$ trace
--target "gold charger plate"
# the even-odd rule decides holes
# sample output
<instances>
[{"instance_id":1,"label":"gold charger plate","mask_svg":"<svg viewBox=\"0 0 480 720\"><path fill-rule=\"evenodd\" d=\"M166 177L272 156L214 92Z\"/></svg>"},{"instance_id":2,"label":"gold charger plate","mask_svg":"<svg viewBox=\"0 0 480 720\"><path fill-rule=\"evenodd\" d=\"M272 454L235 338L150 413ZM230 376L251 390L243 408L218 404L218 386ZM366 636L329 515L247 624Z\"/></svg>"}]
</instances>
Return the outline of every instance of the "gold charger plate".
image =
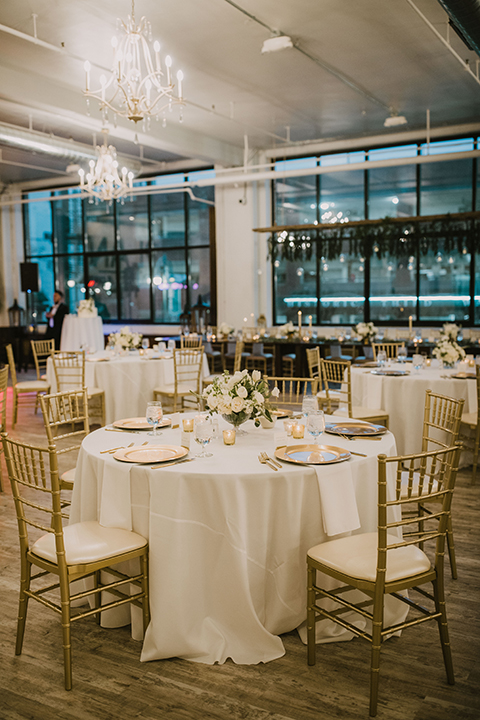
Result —
<instances>
[{"instance_id":1,"label":"gold charger plate","mask_svg":"<svg viewBox=\"0 0 480 720\"><path fill-rule=\"evenodd\" d=\"M152 426L148 423L145 417L138 417L136 418L129 418L121 420L116 421L112 423L113 427L125 430L151 430ZM157 426L157 428L168 427L171 423L171 419L167 417L164 417Z\"/></svg>"},{"instance_id":2,"label":"gold charger plate","mask_svg":"<svg viewBox=\"0 0 480 720\"><path fill-rule=\"evenodd\" d=\"M110 361L110 358L104 357L87 357L86 360L88 362L106 362Z\"/></svg>"},{"instance_id":3,"label":"gold charger plate","mask_svg":"<svg viewBox=\"0 0 480 720\"><path fill-rule=\"evenodd\" d=\"M456 379L476 379L476 374L472 373L458 373L450 376L451 378Z\"/></svg>"},{"instance_id":4,"label":"gold charger plate","mask_svg":"<svg viewBox=\"0 0 480 720\"><path fill-rule=\"evenodd\" d=\"M158 463L177 460L188 454L189 451L186 447L163 445L159 446L128 448L121 449L114 453L113 457L118 460L125 462L146 464L153 463Z\"/></svg>"},{"instance_id":5,"label":"gold charger plate","mask_svg":"<svg viewBox=\"0 0 480 720\"><path fill-rule=\"evenodd\" d=\"M292 411L290 410L286 410L281 409L277 410L271 411L271 415L277 418L277 419L281 419L290 417L292 415Z\"/></svg>"},{"instance_id":6,"label":"gold charger plate","mask_svg":"<svg viewBox=\"0 0 480 720\"><path fill-rule=\"evenodd\" d=\"M347 451L339 447L331 446L310 444L308 445L300 445L283 447L275 449L275 456L277 459L303 465L320 465L338 463L349 459L352 455Z\"/></svg>"},{"instance_id":7,"label":"gold charger plate","mask_svg":"<svg viewBox=\"0 0 480 720\"><path fill-rule=\"evenodd\" d=\"M383 376L390 376L394 377L399 376L405 376L409 374L409 372L405 370L383 370L380 369L376 370L371 370L371 374Z\"/></svg>"},{"instance_id":8,"label":"gold charger plate","mask_svg":"<svg viewBox=\"0 0 480 720\"><path fill-rule=\"evenodd\" d=\"M371 436L384 434L388 430L384 426L363 422L348 421L344 422L326 422L324 431L330 434L354 436Z\"/></svg>"}]
</instances>

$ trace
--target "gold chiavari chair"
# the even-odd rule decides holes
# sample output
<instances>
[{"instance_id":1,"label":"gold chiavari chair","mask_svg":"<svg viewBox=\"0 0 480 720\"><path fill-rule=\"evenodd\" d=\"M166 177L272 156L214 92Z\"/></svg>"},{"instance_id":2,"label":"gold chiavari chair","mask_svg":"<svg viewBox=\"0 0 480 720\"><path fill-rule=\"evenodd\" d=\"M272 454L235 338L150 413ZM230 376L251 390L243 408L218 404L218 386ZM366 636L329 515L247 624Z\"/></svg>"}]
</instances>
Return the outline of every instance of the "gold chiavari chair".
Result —
<instances>
[{"instance_id":1,"label":"gold chiavari chair","mask_svg":"<svg viewBox=\"0 0 480 720\"><path fill-rule=\"evenodd\" d=\"M58 455L68 453L78 453L78 440L83 439L90 431L89 424L87 390L83 389L73 390L41 396L40 400L46 434L49 446L56 445ZM73 490L76 466L60 474L60 489ZM77 440L76 444L70 445L73 438ZM58 444L62 443L61 449ZM66 447L62 445L66 442Z\"/></svg>"},{"instance_id":2,"label":"gold chiavari chair","mask_svg":"<svg viewBox=\"0 0 480 720\"><path fill-rule=\"evenodd\" d=\"M347 416L355 419L383 425L388 428L388 414L382 409L375 409L352 405L351 376L351 363L348 361L321 359L322 377L324 390L326 397L326 410L328 414L335 413L346 412ZM334 402L338 402L339 409L334 411Z\"/></svg>"},{"instance_id":3,"label":"gold chiavari chair","mask_svg":"<svg viewBox=\"0 0 480 720\"><path fill-rule=\"evenodd\" d=\"M357 534L323 543L311 548L307 554L308 579L307 590L307 633L308 665L315 665L315 623L326 619L338 624L371 643L370 692L370 716L376 716L379 681L380 653L383 641L392 633L433 620L437 621L448 684L454 684L454 675L445 608L444 577L444 549L452 498L458 466L460 446L400 457L378 456L378 526L376 532ZM412 527L401 516L402 506L418 507L414 477L419 479L424 497L442 504L439 510L428 517L418 514ZM389 625L384 608L385 597L392 595L405 603L411 614L402 622ZM397 473L393 499L387 489L387 478L391 471ZM323 585L325 575L342 584L332 590ZM408 469L407 497L402 493L402 477L405 465ZM433 560L419 547L420 543L432 544ZM357 624L348 618L354 611L369 624ZM414 600L417 590L420 595L420 602ZM359 590L362 594L353 595L351 590ZM323 658L329 647L323 646ZM418 529L423 521L423 530ZM432 583L425 589L421 586Z\"/></svg>"},{"instance_id":4,"label":"gold chiavari chair","mask_svg":"<svg viewBox=\"0 0 480 720\"><path fill-rule=\"evenodd\" d=\"M48 393L50 389L49 383L43 380L27 381L17 381L16 369L12 346L10 343L6 348L13 388L13 405L12 428L14 428L17 420L19 400L22 395L30 400L34 400L35 404L35 413L37 412L39 396L42 393ZM35 394L33 399L32 397L33 392Z\"/></svg>"},{"instance_id":5,"label":"gold chiavari chair","mask_svg":"<svg viewBox=\"0 0 480 720\"><path fill-rule=\"evenodd\" d=\"M269 385L270 391L277 387L279 393L278 397L275 397L272 402L278 409L295 410L301 410L302 406L303 396L311 394L316 395L318 387L318 380L314 378L284 377L274 377L265 375L264 378Z\"/></svg>"},{"instance_id":6,"label":"gold chiavari chair","mask_svg":"<svg viewBox=\"0 0 480 720\"><path fill-rule=\"evenodd\" d=\"M55 350L55 340L53 339L39 340L31 340L31 347L37 374L37 380L41 380L46 381L47 379L46 368L48 359Z\"/></svg>"},{"instance_id":7,"label":"gold chiavari chair","mask_svg":"<svg viewBox=\"0 0 480 720\"><path fill-rule=\"evenodd\" d=\"M56 381L57 391L62 392L69 390L86 388L89 407L88 413L90 418L99 417L101 426L105 426L105 391L100 388L85 386L85 355L84 351L55 351L52 355Z\"/></svg>"},{"instance_id":8,"label":"gold chiavari chair","mask_svg":"<svg viewBox=\"0 0 480 720\"><path fill-rule=\"evenodd\" d=\"M261 371L263 375L266 374L270 371L273 371L274 358L273 353L265 352L263 343L254 342L252 345L252 351L246 359L246 368L250 371L257 369Z\"/></svg>"},{"instance_id":9,"label":"gold chiavari chair","mask_svg":"<svg viewBox=\"0 0 480 720\"><path fill-rule=\"evenodd\" d=\"M203 342L202 337L197 334L191 334L187 337L182 335L180 339L181 346L180 344L181 349L188 348L197 348L202 347Z\"/></svg>"},{"instance_id":10,"label":"gold chiavari chair","mask_svg":"<svg viewBox=\"0 0 480 720\"><path fill-rule=\"evenodd\" d=\"M165 384L154 388L153 392L154 400L160 399L162 403L166 400L169 407L170 405L174 413L177 409L182 411L192 407L197 408L199 403L194 394L200 394L201 388L201 378L203 363L203 347L192 348L176 349L174 352L174 384Z\"/></svg>"},{"instance_id":11,"label":"gold chiavari chair","mask_svg":"<svg viewBox=\"0 0 480 720\"><path fill-rule=\"evenodd\" d=\"M242 362L245 361L249 354L244 351L244 342L235 340L233 341L227 341L227 345L223 356L224 370L230 369L229 367L233 362L233 373L241 369Z\"/></svg>"},{"instance_id":12,"label":"gold chiavari chair","mask_svg":"<svg viewBox=\"0 0 480 720\"><path fill-rule=\"evenodd\" d=\"M405 346L405 342L389 342L385 343L372 343L373 353L373 358L375 362L377 359L378 352L383 351L386 353L386 357L392 360L397 359L398 353L398 349Z\"/></svg>"},{"instance_id":13,"label":"gold chiavari chair","mask_svg":"<svg viewBox=\"0 0 480 720\"><path fill-rule=\"evenodd\" d=\"M71 624L82 618L95 615L98 622L103 611L129 603L142 608L144 633L149 622L148 587L148 544L146 539L134 532L119 528L105 527L96 521L79 522L63 527L64 514L61 509L57 454L54 446L40 448L13 441L3 433L2 437L7 467L15 503L20 542L21 565L20 593L15 654L20 655L22 650L28 603L31 598L60 615L63 635L64 681L66 690L72 689ZM140 569L131 577L114 567L119 563L139 558ZM70 583L83 578L92 578L91 589L74 593ZM74 606L74 601L92 597L95 607L86 609ZM101 604L106 598L105 591L114 596L114 600ZM59 598L51 599L51 593L58 591ZM132 584L138 592L131 595ZM32 568L40 571L32 575ZM105 582L106 576L114 578Z\"/></svg>"},{"instance_id":14,"label":"gold chiavari chair","mask_svg":"<svg viewBox=\"0 0 480 720\"><path fill-rule=\"evenodd\" d=\"M478 462L480 443L480 366L477 364L476 369L477 413L464 413L461 419L461 423L469 427L472 432L473 430L473 437L469 437L462 434L462 442L466 449L473 453L472 484L474 484L476 480L476 475Z\"/></svg>"},{"instance_id":15,"label":"gold chiavari chair","mask_svg":"<svg viewBox=\"0 0 480 720\"><path fill-rule=\"evenodd\" d=\"M321 358L318 346L314 348L306 348L306 354L310 377L315 378L319 381L318 388L317 397L320 408L328 408L338 407L339 396L337 391L332 388L328 389L328 400L327 397L327 392L325 389L321 389L323 384L321 373Z\"/></svg>"},{"instance_id":16,"label":"gold chiavari chair","mask_svg":"<svg viewBox=\"0 0 480 720\"><path fill-rule=\"evenodd\" d=\"M427 389L425 399L424 418L422 434L422 453L438 449L443 449L459 444L459 433L464 401L464 399L457 399L437 394ZM418 513L430 514L430 512L425 503L419 488L419 477L415 475L413 490L408 489L408 476L406 471L403 475L403 488L402 492L404 497L411 496L416 490L419 501ZM457 579L457 571L451 515L447 525L447 542L452 578Z\"/></svg>"},{"instance_id":17,"label":"gold chiavari chair","mask_svg":"<svg viewBox=\"0 0 480 720\"><path fill-rule=\"evenodd\" d=\"M6 416L7 398L8 376L9 367L6 364L0 371L0 432L6 432ZM0 492L3 492L1 457L3 450L3 446L0 445Z\"/></svg>"}]
</instances>

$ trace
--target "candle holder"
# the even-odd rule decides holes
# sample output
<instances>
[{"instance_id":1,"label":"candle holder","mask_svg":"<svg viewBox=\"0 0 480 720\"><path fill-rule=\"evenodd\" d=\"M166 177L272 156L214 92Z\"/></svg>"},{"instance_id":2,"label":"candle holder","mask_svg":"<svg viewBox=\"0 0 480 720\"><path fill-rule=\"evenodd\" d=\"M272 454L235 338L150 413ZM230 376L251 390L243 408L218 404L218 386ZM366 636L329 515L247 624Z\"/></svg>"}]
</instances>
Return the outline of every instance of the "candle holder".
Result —
<instances>
[{"instance_id":1,"label":"candle holder","mask_svg":"<svg viewBox=\"0 0 480 720\"><path fill-rule=\"evenodd\" d=\"M284 423L284 429L287 434L287 436L292 436L292 433L295 422L291 420L285 420Z\"/></svg>"},{"instance_id":2,"label":"candle holder","mask_svg":"<svg viewBox=\"0 0 480 720\"><path fill-rule=\"evenodd\" d=\"M223 430L223 441L225 445L229 445L230 446L235 444L236 437L236 433L234 428L229 430Z\"/></svg>"},{"instance_id":3,"label":"candle holder","mask_svg":"<svg viewBox=\"0 0 480 720\"><path fill-rule=\"evenodd\" d=\"M183 431L186 432L193 432L194 424L194 419L192 418L184 418L182 419Z\"/></svg>"},{"instance_id":4,"label":"candle holder","mask_svg":"<svg viewBox=\"0 0 480 720\"><path fill-rule=\"evenodd\" d=\"M292 435L294 439L302 439L304 438L305 426L302 424L294 424L292 430Z\"/></svg>"}]
</instances>

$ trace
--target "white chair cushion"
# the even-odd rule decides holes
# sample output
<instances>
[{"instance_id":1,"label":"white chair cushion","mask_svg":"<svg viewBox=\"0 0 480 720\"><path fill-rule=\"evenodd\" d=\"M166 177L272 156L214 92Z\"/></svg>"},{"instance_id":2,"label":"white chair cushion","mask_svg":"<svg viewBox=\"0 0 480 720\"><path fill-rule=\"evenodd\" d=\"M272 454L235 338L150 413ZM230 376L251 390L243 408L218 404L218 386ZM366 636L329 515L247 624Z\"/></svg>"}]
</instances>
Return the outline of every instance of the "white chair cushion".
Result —
<instances>
[{"instance_id":1,"label":"white chair cushion","mask_svg":"<svg viewBox=\"0 0 480 720\"><path fill-rule=\"evenodd\" d=\"M15 387L18 392L48 391L50 388L50 384L46 382L39 380L33 381L22 381L16 383Z\"/></svg>"},{"instance_id":2,"label":"white chair cushion","mask_svg":"<svg viewBox=\"0 0 480 720\"><path fill-rule=\"evenodd\" d=\"M70 525L64 528L65 557L67 565L85 564L95 562L138 549L147 545L147 540L136 533L118 528L103 527L96 521L87 521ZM53 533L48 533L37 540L31 548L31 552L39 557L56 564L57 560L55 549L55 537Z\"/></svg>"},{"instance_id":3,"label":"white chair cushion","mask_svg":"<svg viewBox=\"0 0 480 720\"><path fill-rule=\"evenodd\" d=\"M61 476L60 481L73 483L75 479L76 467L75 467L63 472Z\"/></svg>"},{"instance_id":4,"label":"white chair cushion","mask_svg":"<svg viewBox=\"0 0 480 720\"><path fill-rule=\"evenodd\" d=\"M461 422L472 426L476 426L478 418L477 417L477 413L464 413L461 418Z\"/></svg>"},{"instance_id":5,"label":"white chair cushion","mask_svg":"<svg viewBox=\"0 0 480 720\"><path fill-rule=\"evenodd\" d=\"M386 410L380 409L374 409L357 406L352 406L352 417L356 419L366 418L371 417L376 417L382 415L387 416Z\"/></svg>"},{"instance_id":6,"label":"white chair cushion","mask_svg":"<svg viewBox=\"0 0 480 720\"><path fill-rule=\"evenodd\" d=\"M87 397L89 398L96 395L104 394L104 390L100 388L92 387L87 387Z\"/></svg>"},{"instance_id":7,"label":"white chair cushion","mask_svg":"<svg viewBox=\"0 0 480 720\"><path fill-rule=\"evenodd\" d=\"M375 581L376 577L377 551L377 532L355 535L320 544L310 549L307 554L313 559L333 569L359 579L370 581ZM386 581L390 582L409 577L429 570L431 566L429 559L418 547L412 545L387 552L387 562ZM398 536L388 535L386 540L390 546L399 542Z\"/></svg>"},{"instance_id":8,"label":"white chair cushion","mask_svg":"<svg viewBox=\"0 0 480 720\"><path fill-rule=\"evenodd\" d=\"M170 384L172 385L167 385L155 388L154 392L161 394L170 395L175 395L175 388L174 384ZM178 384L177 395L188 394L192 391L195 391L195 387L190 386L186 384Z\"/></svg>"}]
</instances>

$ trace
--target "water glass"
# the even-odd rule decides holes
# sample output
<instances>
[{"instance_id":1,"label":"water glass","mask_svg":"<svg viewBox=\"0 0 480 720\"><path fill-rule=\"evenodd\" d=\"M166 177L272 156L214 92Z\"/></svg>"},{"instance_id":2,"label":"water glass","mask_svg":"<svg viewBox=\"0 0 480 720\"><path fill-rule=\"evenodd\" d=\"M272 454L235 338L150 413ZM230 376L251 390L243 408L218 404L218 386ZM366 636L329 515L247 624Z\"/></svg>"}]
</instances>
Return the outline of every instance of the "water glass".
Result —
<instances>
[{"instance_id":1,"label":"water glass","mask_svg":"<svg viewBox=\"0 0 480 720\"><path fill-rule=\"evenodd\" d=\"M387 360L387 355L386 351L379 351L377 355L377 360L379 367L383 368L386 364Z\"/></svg>"},{"instance_id":2,"label":"water glass","mask_svg":"<svg viewBox=\"0 0 480 720\"><path fill-rule=\"evenodd\" d=\"M398 348L397 354L397 358L398 362L402 363L406 362L407 358L407 348L403 345Z\"/></svg>"},{"instance_id":3,"label":"water glass","mask_svg":"<svg viewBox=\"0 0 480 720\"><path fill-rule=\"evenodd\" d=\"M194 457L200 458L211 457L213 453L205 452L205 446L209 444L213 435L213 426L210 417L201 415L195 417L194 422L194 439L202 448L201 452Z\"/></svg>"},{"instance_id":4,"label":"water glass","mask_svg":"<svg viewBox=\"0 0 480 720\"><path fill-rule=\"evenodd\" d=\"M414 354L412 358L413 367L416 372L418 372L423 366L423 356L419 354Z\"/></svg>"},{"instance_id":5,"label":"water glass","mask_svg":"<svg viewBox=\"0 0 480 720\"><path fill-rule=\"evenodd\" d=\"M302 402L302 414L306 417L308 417L309 413L318 411L318 401L317 397L310 395L304 395Z\"/></svg>"},{"instance_id":6,"label":"water glass","mask_svg":"<svg viewBox=\"0 0 480 720\"><path fill-rule=\"evenodd\" d=\"M153 430L147 434L157 437L162 434L157 432L157 427L163 416L163 412L162 403L159 401L150 401L147 403L146 418L148 423L153 426Z\"/></svg>"},{"instance_id":7,"label":"water glass","mask_svg":"<svg viewBox=\"0 0 480 720\"><path fill-rule=\"evenodd\" d=\"M141 345L142 349L147 350L149 347L149 342L148 338L143 338L142 341Z\"/></svg>"},{"instance_id":8,"label":"water glass","mask_svg":"<svg viewBox=\"0 0 480 720\"><path fill-rule=\"evenodd\" d=\"M314 443L317 444L319 435L324 432L325 426L325 419L324 412L320 410L315 411L317 412L310 412L307 417L307 431L312 435L314 439Z\"/></svg>"}]
</instances>

